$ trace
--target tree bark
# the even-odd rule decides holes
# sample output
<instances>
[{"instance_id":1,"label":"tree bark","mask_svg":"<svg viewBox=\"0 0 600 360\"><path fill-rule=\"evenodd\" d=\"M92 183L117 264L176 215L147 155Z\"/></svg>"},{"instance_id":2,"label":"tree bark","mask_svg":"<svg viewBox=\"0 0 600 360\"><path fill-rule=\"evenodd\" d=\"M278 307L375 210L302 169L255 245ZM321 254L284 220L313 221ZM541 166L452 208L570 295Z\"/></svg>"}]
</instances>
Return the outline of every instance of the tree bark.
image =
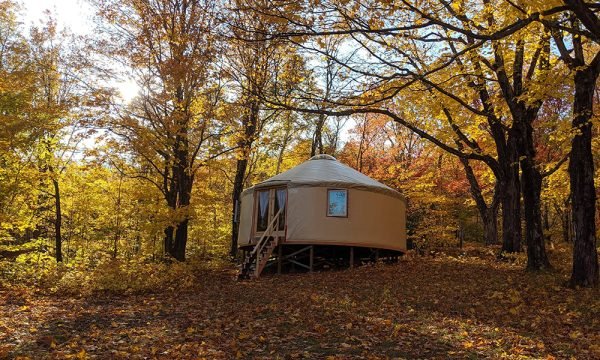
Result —
<instances>
[{"instance_id":1,"label":"tree bark","mask_svg":"<svg viewBox=\"0 0 600 360\"><path fill-rule=\"evenodd\" d=\"M482 192L473 170L469 163L468 159L460 158L460 160L463 165L467 179L470 185L470 192L475 201L477 208L482 219L484 230L484 241L486 245L498 244L497 220L498 208L498 199L500 195L500 189L499 184L496 184L492 201L490 205L488 206L482 194Z\"/></svg>"},{"instance_id":2,"label":"tree bark","mask_svg":"<svg viewBox=\"0 0 600 360\"><path fill-rule=\"evenodd\" d=\"M190 205L191 195L191 180L188 175L183 175L184 180L182 186L178 190L178 201L175 209L179 211L183 210L183 218L174 226L170 226L165 229L165 252L179 261L185 261L185 255L188 236L189 216L187 213Z\"/></svg>"},{"instance_id":3,"label":"tree bark","mask_svg":"<svg viewBox=\"0 0 600 360\"><path fill-rule=\"evenodd\" d=\"M498 230L497 226L498 222L497 218L498 212L498 206L487 208L485 213L485 217L482 217L484 230L484 240L487 245L494 245L498 243Z\"/></svg>"},{"instance_id":4,"label":"tree bark","mask_svg":"<svg viewBox=\"0 0 600 360\"><path fill-rule=\"evenodd\" d=\"M189 216L187 212L190 206L191 194L193 183L193 176L190 172L187 159L188 156L187 145L183 135L179 135L176 141L175 152L176 160L171 168L171 178L169 182L168 190L165 197L168 205L176 214L178 221L174 226L170 225L165 228L164 246L165 254L171 256L179 261L185 261L185 254L188 234Z\"/></svg>"},{"instance_id":5,"label":"tree bark","mask_svg":"<svg viewBox=\"0 0 600 360\"><path fill-rule=\"evenodd\" d=\"M552 237L550 233L550 216L549 211L550 213L549 206L545 203L544 208L544 209L542 213L543 223L544 237L545 241L551 245L551 248L553 248L552 241Z\"/></svg>"},{"instance_id":6,"label":"tree bark","mask_svg":"<svg viewBox=\"0 0 600 360\"><path fill-rule=\"evenodd\" d=\"M503 176L502 213L502 227L503 233L502 252L513 253L521 251L521 214L520 187L518 163L518 152L516 140L516 136L513 129L509 129L508 139L506 145L506 159L499 161L503 167Z\"/></svg>"},{"instance_id":7,"label":"tree bark","mask_svg":"<svg viewBox=\"0 0 600 360\"><path fill-rule=\"evenodd\" d=\"M165 199L170 210L175 211L177 203L176 190L176 185L175 176L169 172L169 167L165 168L163 183L164 182L163 186L165 191ZM164 241L163 239L164 254L165 256L170 254L174 243L174 239L175 227L169 224L164 230Z\"/></svg>"},{"instance_id":8,"label":"tree bark","mask_svg":"<svg viewBox=\"0 0 600 360\"><path fill-rule=\"evenodd\" d=\"M578 35L571 38L572 56L564 40L562 31L554 29L552 33L562 60L575 72L574 83L575 88L572 127L576 135L572 138L569 166L569 171L571 195L571 214L574 234L573 265L571 277L569 282L570 286L581 286L590 287L599 285L599 270L595 229L595 204L596 198L594 182L594 168L592 148L592 127L591 118L593 114L593 98L600 69L600 52L596 52L592 60L588 65L585 60L586 54L582 37ZM577 18L589 32L588 37L597 43L600 41L600 21L597 16L583 0L564 0ZM573 21L573 26L579 29L578 23Z\"/></svg>"},{"instance_id":9,"label":"tree bark","mask_svg":"<svg viewBox=\"0 0 600 360\"><path fill-rule=\"evenodd\" d=\"M177 193L178 200L177 203L177 210L183 211L183 218L179 221L175 227L175 234L173 243L169 253L178 261L185 261L186 248L188 237L189 216L188 212L190 207L191 193L193 178L188 169L184 167L179 166L176 171L178 180Z\"/></svg>"},{"instance_id":10,"label":"tree bark","mask_svg":"<svg viewBox=\"0 0 600 360\"><path fill-rule=\"evenodd\" d=\"M239 220L241 201L241 194L243 190L244 182L247 170L248 161L254 140L256 136L259 114L259 103L255 100L250 103L248 107L249 114L245 116L242 123L244 130L243 137L238 143L241 153L241 158L237 159L236 172L234 180L232 196L232 231L230 252L230 256L234 259L237 255L239 229Z\"/></svg>"},{"instance_id":11,"label":"tree bark","mask_svg":"<svg viewBox=\"0 0 600 360\"><path fill-rule=\"evenodd\" d=\"M319 154L323 154L324 152L322 137L322 132L326 119L326 115L322 114L319 114L316 125L315 130L312 141L311 148L311 157Z\"/></svg>"},{"instance_id":12,"label":"tree bark","mask_svg":"<svg viewBox=\"0 0 600 360\"><path fill-rule=\"evenodd\" d=\"M541 213L541 199L542 175L535 163L535 151L533 137L533 129L531 125L536 115L532 115L530 110L526 116L520 119L516 125L521 127L521 141L520 148L522 176L523 188L522 186L525 217L527 252L528 257L527 270L534 271L546 269L550 268L551 266L546 254L545 245L545 240L543 234L543 225Z\"/></svg>"},{"instance_id":13,"label":"tree bark","mask_svg":"<svg viewBox=\"0 0 600 360\"><path fill-rule=\"evenodd\" d=\"M57 262L63 262L62 249L62 237L61 233L62 223L61 198L60 193L60 188L59 184L58 179L54 178L55 175L51 168L50 172L53 177L52 182L54 190L55 208L55 220L54 224L55 230L55 256Z\"/></svg>"},{"instance_id":14,"label":"tree bark","mask_svg":"<svg viewBox=\"0 0 600 360\"><path fill-rule=\"evenodd\" d=\"M279 152L277 158L276 169L276 171L277 175L280 171L283 160L284 155L292 134L292 126L289 122L290 120L289 118L285 120L288 121L285 125L284 133L283 138Z\"/></svg>"},{"instance_id":15,"label":"tree bark","mask_svg":"<svg viewBox=\"0 0 600 360\"><path fill-rule=\"evenodd\" d=\"M241 201L241 194L243 190L243 185L248 161L244 158L245 159L237 159L236 174L234 181L232 196L232 231L230 251L230 256L234 259L237 255L238 240L239 230L239 221Z\"/></svg>"},{"instance_id":16,"label":"tree bark","mask_svg":"<svg viewBox=\"0 0 600 360\"><path fill-rule=\"evenodd\" d=\"M569 282L571 286L579 286L590 287L599 285L599 270L597 248L595 217L596 209L595 205L596 197L594 183L594 170L593 155L591 146L592 140L592 128L591 117L593 113L593 97L598 76L597 66L590 66L576 71L575 78L575 91L572 126L577 132L573 139L569 167L570 183L572 198L572 212L574 231L574 242L572 275Z\"/></svg>"},{"instance_id":17,"label":"tree bark","mask_svg":"<svg viewBox=\"0 0 600 360\"><path fill-rule=\"evenodd\" d=\"M561 220L562 230L563 236L563 240L565 243L569 243L573 242L573 238L571 213L571 209L572 205L571 206L570 200L566 202L566 208L559 212Z\"/></svg>"},{"instance_id":18,"label":"tree bark","mask_svg":"<svg viewBox=\"0 0 600 360\"><path fill-rule=\"evenodd\" d=\"M171 249L173 248L175 227L171 226L169 226L164 229L164 251L165 255L170 254L171 254Z\"/></svg>"},{"instance_id":19,"label":"tree bark","mask_svg":"<svg viewBox=\"0 0 600 360\"><path fill-rule=\"evenodd\" d=\"M530 161L523 160L521 165L523 172L523 198L525 214L527 253L528 256L527 269L535 271L550 268L550 264L545 251L545 242L543 234L543 229L540 200L542 178L540 173Z\"/></svg>"},{"instance_id":20,"label":"tree bark","mask_svg":"<svg viewBox=\"0 0 600 360\"><path fill-rule=\"evenodd\" d=\"M172 197L170 206L175 210L178 221L174 227L174 234L172 243L168 249L168 254L179 261L185 261L185 254L188 237L189 213L190 200L194 177L192 171L190 145L189 141L190 114L185 109L183 105L185 102L184 89L183 85L179 85L176 89L175 96L178 106L174 109L173 118L177 128L173 149L174 161L171 167L172 181L169 193Z\"/></svg>"},{"instance_id":21,"label":"tree bark","mask_svg":"<svg viewBox=\"0 0 600 360\"><path fill-rule=\"evenodd\" d=\"M181 261L185 261L186 255L186 248L188 237L189 220L187 217L179 223L177 225L175 233L174 246L171 252L171 254L176 260Z\"/></svg>"}]
</instances>

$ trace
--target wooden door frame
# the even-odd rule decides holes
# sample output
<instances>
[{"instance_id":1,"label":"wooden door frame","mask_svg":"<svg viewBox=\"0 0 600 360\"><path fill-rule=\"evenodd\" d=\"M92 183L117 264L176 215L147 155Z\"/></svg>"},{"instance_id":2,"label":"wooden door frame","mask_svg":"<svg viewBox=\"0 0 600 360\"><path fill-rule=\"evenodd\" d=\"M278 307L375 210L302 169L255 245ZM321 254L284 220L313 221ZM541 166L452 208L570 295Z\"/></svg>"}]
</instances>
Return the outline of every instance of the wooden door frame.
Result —
<instances>
[{"instance_id":1,"label":"wooden door frame","mask_svg":"<svg viewBox=\"0 0 600 360\"><path fill-rule=\"evenodd\" d=\"M253 197L253 213L252 220L251 243L254 243L258 237L260 237L265 231L257 231L258 211L258 192L265 191L269 191L268 218L268 222L271 221L274 214L274 207L275 203L276 191L281 189L285 189L286 193L285 212L285 222L283 230L278 230L274 231L275 235L283 237L282 243L284 241L287 234L287 224L288 220L287 211L289 203L289 196L288 187L285 185L277 185L279 186L266 187L254 190Z\"/></svg>"}]
</instances>

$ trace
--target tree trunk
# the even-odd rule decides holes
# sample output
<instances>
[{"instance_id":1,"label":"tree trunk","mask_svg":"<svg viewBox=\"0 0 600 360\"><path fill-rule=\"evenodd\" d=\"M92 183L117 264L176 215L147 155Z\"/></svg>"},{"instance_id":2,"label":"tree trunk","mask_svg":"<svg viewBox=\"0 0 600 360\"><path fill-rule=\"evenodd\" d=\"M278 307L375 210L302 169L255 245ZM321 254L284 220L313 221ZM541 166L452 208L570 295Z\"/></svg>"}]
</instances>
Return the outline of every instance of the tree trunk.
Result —
<instances>
[{"instance_id":1,"label":"tree trunk","mask_svg":"<svg viewBox=\"0 0 600 360\"><path fill-rule=\"evenodd\" d=\"M187 242L188 238L188 232L189 220L187 217L179 223L177 225L175 233L174 246L171 252L171 254L176 260L181 261L185 261L186 249Z\"/></svg>"},{"instance_id":2,"label":"tree trunk","mask_svg":"<svg viewBox=\"0 0 600 360\"><path fill-rule=\"evenodd\" d=\"M363 155L365 151L366 143L367 120L368 121L366 114L364 118L361 130L359 146L356 162L356 167L359 172L363 172Z\"/></svg>"},{"instance_id":3,"label":"tree trunk","mask_svg":"<svg viewBox=\"0 0 600 360\"><path fill-rule=\"evenodd\" d=\"M277 159L276 168L276 174L280 173L281 167L283 160L284 154L290 140L291 132L292 132L291 125L287 124L289 125L286 125L285 132L283 137L283 141L280 148Z\"/></svg>"},{"instance_id":4,"label":"tree trunk","mask_svg":"<svg viewBox=\"0 0 600 360\"><path fill-rule=\"evenodd\" d=\"M561 214L561 218L563 237L563 241L567 243L571 243L573 241L571 213L571 209L570 206Z\"/></svg>"},{"instance_id":5,"label":"tree trunk","mask_svg":"<svg viewBox=\"0 0 600 360\"><path fill-rule=\"evenodd\" d=\"M502 252L513 253L521 251L521 217L520 210L521 206L520 199L520 187L518 163L518 152L514 130L510 128L507 144L507 159L500 164L503 166L503 180L502 211L502 221L503 239Z\"/></svg>"},{"instance_id":6,"label":"tree trunk","mask_svg":"<svg viewBox=\"0 0 600 360\"><path fill-rule=\"evenodd\" d=\"M598 73L594 66L578 70L575 75L575 93L573 110L574 116L571 126L578 131L573 139L569 167L570 183L572 198L572 211L574 235L573 265L570 286L582 286L586 287L597 286L599 282L599 268L596 244L595 205L596 197L594 183L594 170L593 155L591 146L592 140L592 128L591 117L593 113L593 97Z\"/></svg>"},{"instance_id":7,"label":"tree trunk","mask_svg":"<svg viewBox=\"0 0 600 360\"><path fill-rule=\"evenodd\" d=\"M60 189L58 179L54 178L55 175L51 168L50 172L53 177L52 180L54 190L55 208L55 220L54 224L55 230L55 254L57 262L63 262L62 249L62 234L61 236L62 221L61 202Z\"/></svg>"},{"instance_id":8,"label":"tree trunk","mask_svg":"<svg viewBox=\"0 0 600 360\"><path fill-rule=\"evenodd\" d=\"M485 217L482 216L484 232L484 240L486 245L493 245L498 243L498 230L497 226L498 222L497 219L498 211L498 207L497 206L486 209Z\"/></svg>"},{"instance_id":9,"label":"tree trunk","mask_svg":"<svg viewBox=\"0 0 600 360\"><path fill-rule=\"evenodd\" d=\"M490 206L488 206L482 194L479 184L472 168L469 163L468 159L460 158L460 160L463 165L467 179L470 185L470 192L476 203L477 208L482 219L484 230L484 241L486 245L497 244L498 242L497 224L498 204L498 199L500 187L497 185L495 188L492 202Z\"/></svg>"},{"instance_id":10,"label":"tree trunk","mask_svg":"<svg viewBox=\"0 0 600 360\"><path fill-rule=\"evenodd\" d=\"M517 177L512 174L506 183L505 192L502 199L502 229L503 233L502 252L513 253L522 251L521 246L521 232L520 197L519 182Z\"/></svg>"},{"instance_id":11,"label":"tree trunk","mask_svg":"<svg viewBox=\"0 0 600 360\"><path fill-rule=\"evenodd\" d=\"M546 269L551 267L546 254L541 211L541 200L540 202L541 193L542 177L539 171L535 166L531 158L524 158L521 163L523 174L523 198L525 215L526 235L528 261L527 264L527 269L533 271Z\"/></svg>"},{"instance_id":12,"label":"tree trunk","mask_svg":"<svg viewBox=\"0 0 600 360\"><path fill-rule=\"evenodd\" d=\"M249 104L248 108L249 114L244 119L242 124L244 128L244 137L237 143L243 156L237 160L236 173L233 186L232 199L232 231L230 253L231 257L235 258L237 254L239 227L239 220L241 201L241 193L242 193L247 169L248 161L254 140L256 136L259 114L259 105L258 101L254 101Z\"/></svg>"},{"instance_id":13,"label":"tree trunk","mask_svg":"<svg viewBox=\"0 0 600 360\"><path fill-rule=\"evenodd\" d=\"M542 212L543 224L544 238L547 243L552 244L552 237L550 231L550 216L549 211L550 213L549 207L546 203L544 206L543 214Z\"/></svg>"},{"instance_id":14,"label":"tree trunk","mask_svg":"<svg viewBox=\"0 0 600 360\"><path fill-rule=\"evenodd\" d=\"M520 162L522 173L522 187L525 218L527 253L528 260L527 265L527 270L534 271L546 269L550 268L551 266L546 254L541 211L541 201L542 175L535 162L535 147L533 137L533 132L532 123L536 116L537 110L527 109L514 126L519 126L520 130Z\"/></svg>"},{"instance_id":15,"label":"tree trunk","mask_svg":"<svg viewBox=\"0 0 600 360\"><path fill-rule=\"evenodd\" d=\"M189 114L177 111L174 115L178 129L173 146L173 163L171 167L171 173L172 177L168 193L167 200L171 208L176 211L176 215L178 222L173 226L174 230L171 246L165 246L168 254L179 261L185 261L185 254L188 235L189 215L189 208L194 177L192 172L190 160L189 131ZM184 100L182 87L177 87L176 98L180 104Z\"/></svg>"},{"instance_id":16,"label":"tree trunk","mask_svg":"<svg viewBox=\"0 0 600 360\"><path fill-rule=\"evenodd\" d=\"M171 254L171 249L173 248L174 240L174 235L175 229L173 226L169 226L164 229L164 255Z\"/></svg>"},{"instance_id":17,"label":"tree trunk","mask_svg":"<svg viewBox=\"0 0 600 360\"><path fill-rule=\"evenodd\" d=\"M311 157L316 155L324 153L322 137L322 131L327 116L323 114L319 114L316 125L311 146Z\"/></svg>"},{"instance_id":18,"label":"tree trunk","mask_svg":"<svg viewBox=\"0 0 600 360\"><path fill-rule=\"evenodd\" d=\"M241 201L241 194L243 190L244 177L245 177L247 165L247 158L237 160L236 174L233 187L232 200L233 205L232 214L232 231L230 255L234 259L237 255L238 240L239 230L239 221Z\"/></svg>"},{"instance_id":19,"label":"tree trunk","mask_svg":"<svg viewBox=\"0 0 600 360\"><path fill-rule=\"evenodd\" d=\"M165 188L167 191L165 195L165 199L170 210L175 212L176 208L175 178L172 176L169 187L167 184L167 179L165 179ZM169 224L164 230L164 255L166 256L171 254L171 250L174 245L174 239L175 227ZM165 177L167 177L169 173L165 172Z\"/></svg>"},{"instance_id":20,"label":"tree trunk","mask_svg":"<svg viewBox=\"0 0 600 360\"><path fill-rule=\"evenodd\" d=\"M189 170L184 167L177 167L174 172L177 176L178 180L177 193L178 202L177 203L177 211L183 211L183 218L175 225L175 232L171 249L170 249L169 254L179 261L185 261L185 254L188 237L189 214L188 213L190 205L192 184L193 180L192 176L189 174Z\"/></svg>"}]
</instances>

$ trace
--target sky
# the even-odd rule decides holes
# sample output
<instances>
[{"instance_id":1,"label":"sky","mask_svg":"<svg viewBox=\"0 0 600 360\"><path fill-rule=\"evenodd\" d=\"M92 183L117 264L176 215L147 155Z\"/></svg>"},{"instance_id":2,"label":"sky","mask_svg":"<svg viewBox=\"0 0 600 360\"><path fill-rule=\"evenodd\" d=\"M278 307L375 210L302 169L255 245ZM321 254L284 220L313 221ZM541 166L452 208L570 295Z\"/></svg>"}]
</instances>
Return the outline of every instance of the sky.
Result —
<instances>
[{"instance_id":1,"label":"sky","mask_svg":"<svg viewBox=\"0 0 600 360\"><path fill-rule=\"evenodd\" d=\"M60 27L68 27L74 32L80 34L88 34L92 32L93 28L93 23L92 19L93 11L85 0L21 0L24 7L24 22L27 27L32 24L39 23L40 19L44 18L44 11L49 10L54 14Z\"/></svg>"},{"instance_id":2,"label":"sky","mask_svg":"<svg viewBox=\"0 0 600 360\"><path fill-rule=\"evenodd\" d=\"M67 28L74 33L85 35L92 35L94 30L93 10L86 0L20 0L23 5L23 22L26 29L32 25L40 23L40 20L44 18L44 13L47 9L53 14L58 24L59 28ZM125 80L123 81L115 81L114 85L119 91L123 102L128 103L137 95L139 88L133 80ZM348 136L348 130L352 121L346 123L342 131L342 139L345 140Z\"/></svg>"},{"instance_id":3,"label":"sky","mask_svg":"<svg viewBox=\"0 0 600 360\"><path fill-rule=\"evenodd\" d=\"M75 34L88 35L93 34L94 29L93 10L86 0L20 0L23 5L23 23L26 29L33 25L40 24L40 20L45 18L44 13L47 9L51 12L56 20L59 28L66 28ZM139 88L132 80L126 80L124 81L115 81L114 85L119 91L124 102L130 102L136 95Z\"/></svg>"}]
</instances>

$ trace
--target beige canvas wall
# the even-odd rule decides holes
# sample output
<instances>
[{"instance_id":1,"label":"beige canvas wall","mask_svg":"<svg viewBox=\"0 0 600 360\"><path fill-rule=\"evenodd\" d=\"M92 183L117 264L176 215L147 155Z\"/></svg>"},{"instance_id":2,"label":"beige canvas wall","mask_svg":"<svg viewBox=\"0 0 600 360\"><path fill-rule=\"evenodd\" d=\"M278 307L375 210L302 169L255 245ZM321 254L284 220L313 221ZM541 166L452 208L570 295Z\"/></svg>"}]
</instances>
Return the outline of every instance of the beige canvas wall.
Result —
<instances>
[{"instance_id":1,"label":"beige canvas wall","mask_svg":"<svg viewBox=\"0 0 600 360\"><path fill-rule=\"evenodd\" d=\"M404 201L384 194L354 189L348 189L348 218L326 217L327 203L327 187L296 187L288 189L288 196L289 200L286 243L310 243L363 246L406 251L406 210Z\"/></svg>"},{"instance_id":2,"label":"beige canvas wall","mask_svg":"<svg viewBox=\"0 0 600 360\"><path fill-rule=\"evenodd\" d=\"M301 186L288 188L287 231L286 242L300 244L323 244L372 247L406 251L406 210L404 200L384 194L369 191L354 189L348 189L348 218L326 217L327 203L327 187L309 187ZM247 192L242 198L240 230L238 241L240 246L248 245L251 236L253 208L254 203L253 192Z\"/></svg>"},{"instance_id":3,"label":"beige canvas wall","mask_svg":"<svg viewBox=\"0 0 600 360\"><path fill-rule=\"evenodd\" d=\"M254 203L253 195L253 191L249 192L244 192L241 197L240 216L240 220L238 238L238 246L248 245L251 234L252 226L253 207Z\"/></svg>"}]
</instances>

